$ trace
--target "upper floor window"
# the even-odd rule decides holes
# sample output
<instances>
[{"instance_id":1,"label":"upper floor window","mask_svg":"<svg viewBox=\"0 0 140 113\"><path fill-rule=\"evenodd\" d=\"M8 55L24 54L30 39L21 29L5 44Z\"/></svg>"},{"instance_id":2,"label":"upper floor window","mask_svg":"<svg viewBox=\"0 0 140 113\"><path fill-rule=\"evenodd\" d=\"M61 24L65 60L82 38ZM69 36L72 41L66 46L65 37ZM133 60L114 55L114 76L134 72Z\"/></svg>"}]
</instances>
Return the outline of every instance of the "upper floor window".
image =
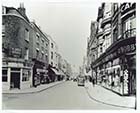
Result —
<instances>
[{"instance_id":1,"label":"upper floor window","mask_svg":"<svg viewBox=\"0 0 140 113\"><path fill-rule=\"evenodd\" d=\"M5 35L5 25L2 25L2 37L6 36Z\"/></svg>"},{"instance_id":2,"label":"upper floor window","mask_svg":"<svg viewBox=\"0 0 140 113\"><path fill-rule=\"evenodd\" d=\"M44 46L44 40L42 38L42 46Z\"/></svg>"},{"instance_id":3,"label":"upper floor window","mask_svg":"<svg viewBox=\"0 0 140 113\"><path fill-rule=\"evenodd\" d=\"M40 37L38 33L37 32L36 37L37 42L39 42L39 37Z\"/></svg>"},{"instance_id":4,"label":"upper floor window","mask_svg":"<svg viewBox=\"0 0 140 113\"><path fill-rule=\"evenodd\" d=\"M39 43L38 42L36 43L38 50L39 48Z\"/></svg>"},{"instance_id":5,"label":"upper floor window","mask_svg":"<svg viewBox=\"0 0 140 113\"><path fill-rule=\"evenodd\" d=\"M39 58L39 52L40 51L36 50L36 58Z\"/></svg>"},{"instance_id":6,"label":"upper floor window","mask_svg":"<svg viewBox=\"0 0 140 113\"><path fill-rule=\"evenodd\" d=\"M137 35L136 34L136 19L137 18L133 17L128 19L123 23L123 37L125 38L133 36Z\"/></svg>"},{"instance_id":7,"label":"upper floor window","mask_svg":"<svg viewBox=\"0 0 140 113\"><path fill-rule=\"evenodd\" d=\"M51 59L53 59L53 52L51 52Z\"/></svg>"},{"instance_id":8,"label":"upper floor window","mask_svg":"<svg viewBox=\"0 0 140 113\"><path fill-rule=\"evenodd\" d=\"M53 48L53 43L51 43L51 48Z\"/></svg>"},{"instance_id":9,"label":"upper floor window","mask_svg":"<svg viewBox=\"0 0 140 113\"><path fill-rule=\"evenodd\" d=\"M29 41L29 31L26 27L25 32L25 40L28 41Z\"/></svg>"},{"instance_id":10,"label":"upper floor window","mask_svg":"<svg viewBox=\"0 0 140 113\"><path fill-rule=\"evenodd\" d=\"M6 14L6 7L2 6L2 14Z\"/></svg>"},{"instance_id":11,"label":"upper floor window","mask_svg":"<svg viewBox=\"0 0 140 113\"><path fill-rule=\"evenodd\" d=\"M42 60L44 60L44 53L42 53Z\"/></svg>"},{"instance_id":12,"label":"upper floor window","mask_svg":"<svg viewBox=\"0 0 140 113\"><path fill-rule=\"evenodd\" d=\"M27 48L25 48L25 59L28 60L29 58L29 49Z\"/></svg>"}]
</instances>

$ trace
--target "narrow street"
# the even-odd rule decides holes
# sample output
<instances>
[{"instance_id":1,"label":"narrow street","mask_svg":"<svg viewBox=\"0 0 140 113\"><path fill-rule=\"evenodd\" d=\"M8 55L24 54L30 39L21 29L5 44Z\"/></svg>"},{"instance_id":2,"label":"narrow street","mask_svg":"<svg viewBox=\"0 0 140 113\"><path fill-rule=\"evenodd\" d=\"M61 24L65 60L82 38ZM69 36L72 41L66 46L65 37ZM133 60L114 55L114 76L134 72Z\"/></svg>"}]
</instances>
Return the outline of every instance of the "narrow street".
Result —
<instances>
[{"instance_id":1,"label":"narrow street","mask_svg":"<svg viewBox=\"0 0 140 113\"><path fill-rule=\"evenodd\" d=\"M13 94L7 95L9 94L3 94L3 99L2 97L3 103L2 109L9 109L32 110L46 110L53 109L51 110L60 109L72 109L92 109L97 110L104 109L102 110L109 109L125 109L127 108L123 108L115 107L111 106L96 102L90 98L89 97L84 87L80 86L77 86L77 82L69 81L64 83L63 83L51 88L41 92L32 94Z\"/></svg>"}]
</instances>

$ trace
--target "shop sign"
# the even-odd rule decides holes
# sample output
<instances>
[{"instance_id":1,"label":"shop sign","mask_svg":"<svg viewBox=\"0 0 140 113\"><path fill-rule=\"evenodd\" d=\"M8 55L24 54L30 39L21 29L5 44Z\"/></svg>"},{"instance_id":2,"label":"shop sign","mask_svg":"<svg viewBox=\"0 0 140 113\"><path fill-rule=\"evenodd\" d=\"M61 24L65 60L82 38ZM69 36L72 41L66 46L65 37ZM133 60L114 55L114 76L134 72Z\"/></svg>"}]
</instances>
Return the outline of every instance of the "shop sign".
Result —
<instances>
[{"instance_id":1,"label":"shop sign","mask_svg":"<svg viewBox=\"0 0 140 113\"><path fill-rule=\"evenodd\" d=\"M136 49L136 45L134 44L130 44L132 45L121 46L123 47L118 48L118 54L121 54L135 51Z\"/></svg>"},{"instance_id":2,"label":"shop sign","mask_svg":"<svg viewBox=\"0 0 140 113\"><path fill-rule=\"evenodd\" d=\"M126 70L128 69L124 70L124 94L127 94L128 92L128 81L129 83L128 78L128 70Z\"/></svg>"},{"instance_id":3,"label":"shop sign","mask_svg":"<svg viewBox=\"0 0 140 113\"><path fill-rule=\"evenodd\" d=\"M21 51L22 53L21 48L11 48L11 55L16 58L20 58L21 56Z\"/></svg>"},{"instance_id":4,"label":"shop sign","mask_svg":"<svg viewBox=\"0 0 140 113\"><path fill-rule=\"evenodd\" d=\"M121 13L123 13L128 10L131 9L133 4L131 3L125 3L121 5Z\"/></svg>"}]
</instances>

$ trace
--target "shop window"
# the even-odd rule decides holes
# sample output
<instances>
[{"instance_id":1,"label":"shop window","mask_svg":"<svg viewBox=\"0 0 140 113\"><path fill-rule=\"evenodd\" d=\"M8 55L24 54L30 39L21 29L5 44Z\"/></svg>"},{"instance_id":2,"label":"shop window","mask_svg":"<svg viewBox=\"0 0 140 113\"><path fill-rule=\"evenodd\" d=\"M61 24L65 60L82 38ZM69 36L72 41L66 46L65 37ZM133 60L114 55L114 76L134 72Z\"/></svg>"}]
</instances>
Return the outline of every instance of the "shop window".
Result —
<instances>
[{"instance_id":1,"label":"shop window","mask_svg":"<svg viewBox=\"0 0 140 113\"><path fill-rule=\"evenodd\" d=\"M23 69L22 77L22 81L29 81L30 73L28 70Z\"/></svg>"},{"instance_id":2,"label":"shop window","mask_svg":"<svg viewBox=\"0 0 140 113\"><path fill-rule=\"evenodd\" d=\"M7 75L8 69L6 68L7 69L3 69L2 72L2 82L7 82L7 77L8 79Z\"/></svg>"},{"instance_id":3,"label":"shop window","mask_svg":"<svg viewBox=\"0 0 140 113\"><path fill-rule=\"evenodd\" d=\"M11 71L20 71L20 68L11 68Z\"/></svg>"}]
</instances>

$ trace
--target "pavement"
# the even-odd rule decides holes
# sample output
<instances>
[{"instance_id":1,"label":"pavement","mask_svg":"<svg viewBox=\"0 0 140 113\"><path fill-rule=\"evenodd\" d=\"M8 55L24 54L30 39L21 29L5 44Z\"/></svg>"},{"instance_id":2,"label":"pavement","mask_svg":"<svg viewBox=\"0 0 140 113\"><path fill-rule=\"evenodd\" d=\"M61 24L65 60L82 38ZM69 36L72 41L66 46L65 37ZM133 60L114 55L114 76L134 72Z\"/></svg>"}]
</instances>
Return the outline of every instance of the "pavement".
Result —
<instances>
[{"instance_id":1,"label":"pavement","mask_svg":"<svg viewBox=\"0 0 140 113\"><path fill-rule=\"evenodd\" d=\"M118 107L127 108L133 109L137 108L135 107L136 103L136 97L134 96L121 96L113 92L112 91L105 88L99 85L94 85L93 87L93 84L89 82L87 83L85 83L85 88L90 98L94 100L95 101L105 104Z\"/></svg>"},{"instance_id":2,"label":"pavement","mask_svg":"<svg viewBox=\"0 0 140 113\"><path fill-rule=\"evenodd\" d=\"M19 89L5 90L2 91L3 94L29 94L27 93L31 94L29 93L35 93L40 92L52 87L60 84L66 81L58 81L56 82L55 82L47 84L42 84L36 87L37 88L33 87L24 89L20 89L19 91Z\"/></svg>"}]
</instances>

